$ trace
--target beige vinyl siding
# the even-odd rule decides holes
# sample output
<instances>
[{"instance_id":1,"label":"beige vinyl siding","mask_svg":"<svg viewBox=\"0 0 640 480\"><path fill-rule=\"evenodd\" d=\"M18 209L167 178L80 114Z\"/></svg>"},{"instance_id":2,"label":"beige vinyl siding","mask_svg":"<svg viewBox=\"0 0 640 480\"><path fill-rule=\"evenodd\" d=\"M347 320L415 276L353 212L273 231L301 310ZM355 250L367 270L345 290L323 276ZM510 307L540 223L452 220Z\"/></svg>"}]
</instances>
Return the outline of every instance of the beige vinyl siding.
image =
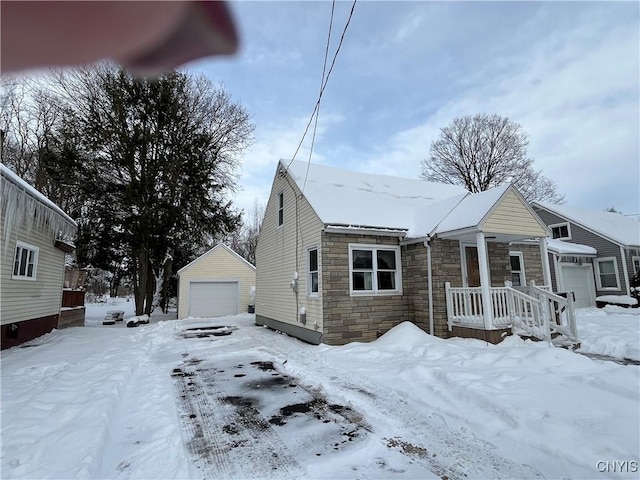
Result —
<instances>
[{"instance_id":1,"label":"beige vinyl siding","mask_svg":"<svg viewBox=\"0 0 640 480\"><path fill-rule=\"evenodd\" d=\"M495 233L521 235L527 235L533 237L543 237L547 236L547 232L536 217L515 192L509 190L483 223L481 228L484 233Z\"/></svg>"},{"instance_id":2,"label":"beige vinyl siding","mask_svg":"<svg viewBox=\"0 0 640 480\"><path fill-rule=\"evenodd\" d=\"M1 260L0 299L0 319L1 325L48 316L59 315L61 306L64 275L64 252L54 247L54 239L44 231L34 226L29 232L24 224L14 232L5 248L4 241L4 217L0 221L0 237L3 243L0 247ZM17 240L38 247L37 273L35 281L12 279L13 265L15 254Z\"/></svg>"},{"instance_id":3,"label":"beige vinyl siding","mask_svg":"<svg viewBox=\"0 0 640 480\"><path fill-rule=\"evenodd\" d=\"M223 246L219 245L197 259L180 272L179 281L179 291L178 318L186 318L189 313L189 284L193 281L239 281L239 299L238 312L246 313L250 297L249 292L251 287L256 285L256 273L254 268Z\"/></svg>"},{"instance_id":4,"label":"beige vinyl siding","mask_svg":"<svg viewBox=\"0 0 640 480\"><path fill-rule=\"evenodd\" d=\"M322 331L322 266L321 235L324 225L291 179L276 176L267 205L256 252L257 273L256 314L268 318L304 327L298 320L298 313L300 306L306 309L306 328ZM319 291L317 296L307 296L307 249L316 245L318 249ZM281 191L284 195L284 224L278 227L278 196ZM291 287L291 282L296 271L299 275L298 294L297 299ZM296 217L296 203L298 215Z\"/></svg>"}]
</instances>

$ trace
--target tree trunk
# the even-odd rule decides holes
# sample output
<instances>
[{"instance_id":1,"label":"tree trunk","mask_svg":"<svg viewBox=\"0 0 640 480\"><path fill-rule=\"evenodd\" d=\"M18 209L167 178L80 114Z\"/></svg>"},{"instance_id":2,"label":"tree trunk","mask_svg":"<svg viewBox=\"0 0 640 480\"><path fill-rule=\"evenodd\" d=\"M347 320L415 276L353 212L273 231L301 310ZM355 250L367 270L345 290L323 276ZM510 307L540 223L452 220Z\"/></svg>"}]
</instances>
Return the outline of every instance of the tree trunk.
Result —
<instances>
[{"instance_id":1,"label":"tree trunk","mask_svg":"<svg viewBox=\"0 0 640 480\"><path fill-rule=\"evenodd\" d=\"M145 299L147 298L148 278L150 276L148 255L145 249L140 249L137 254L135 264L134 281L135 315L140 315L144 314L145 306Z\"/></svg>"},{"instance_id":2,"label":"tree trunk","mask_svg":"<svg viewBox=\"0 0 640 480\"><path fill-rule=\"evenodd\" d=\"M171 274L172 270L173 260L172 256L167 256L167 257L163 266L164 272L162 279L163 279L160 300L160 305L162 310L165 314L168 313L169 293L169 287Z\"/></svg>"},{"instance_id":3,"label":"tree trunk","mask_svg":"<svg viewBox=\"0 0 640 480\"><path fill-rule=\"evenodd\" d=\"M146 300L144 309L144 313L151 316L152 306L153 308L154 287L155 279L152 273L151 263L149 260L147 263L147 269L148 275L147 273L146 294Z\"/></svg>"},{"instance_id":4,"label":"tree trunk","mask_svg":"<svg viewBox=\"0 0 640 480\"><path fill-rule=\"evenodd\" d=\"M120 275L118 274L114 274L111 279L110 282L110 297L114 298L118 296L118 291L120 286L121 280Z\"/></svg>"}]
</instances>

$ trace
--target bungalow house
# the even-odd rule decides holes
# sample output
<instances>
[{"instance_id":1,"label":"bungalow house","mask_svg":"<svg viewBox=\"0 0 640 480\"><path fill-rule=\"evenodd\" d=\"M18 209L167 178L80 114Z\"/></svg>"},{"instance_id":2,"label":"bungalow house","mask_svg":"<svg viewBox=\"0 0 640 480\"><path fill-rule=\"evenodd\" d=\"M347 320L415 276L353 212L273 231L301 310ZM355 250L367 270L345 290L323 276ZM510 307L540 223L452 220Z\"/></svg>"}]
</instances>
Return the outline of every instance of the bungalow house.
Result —
<instances>
[{"instance_id":1,"label":"bungalow house","mask_svg":"<svg viewBox=\"0 0 640 480\"><path fill-rule=\"evenodd\" d=\"M56 205L5 166L0 164L0 235L1 241L0 315L1 345L2 349L14 346L49 332L58 326L60 320L65 272L65 254L73 250L73 246L67 240L75 235L77 226L75 222Z\"/></svg>"},{"instance_id":2,"label":"bungalow house","mask_svg":"<svg viewBox=\"0 0 640 480\"><path fill-rule=\"evenodd\" d=\"M370 341L403 321L411 321L429 333L442 337L463 336L479 338L496 343L514 328L550 338L550 320L560 321L557 308L564 300L548 291L550 276L546 240L549 230L513 186L505 185L475 195L458 186L356 172L322 165L279 161L256 249L256 323L282 331L312 343L342 344L354 341ZM563 328L575 335L575 327L570 314L563 314ZM540 286L524 285L525 273L527 280ZM535 239L535 244L515 243Z\"/></svg>"},{"instance_id":3,"label":"bungalow house","mask_svg":"<svg viewBox=\"0 0 640 480\"><path fill-rule=\"evenodd\" d=\"M553 239L560 241L571 248L575 248L575 244L581 244L590 248L590 255L570 253L554 256L551 270L552 286L557 290L567 289L566 285L571 283L573 289L584 297L589 293L590 303L584 301L577 306L586 306L595 305L595 296L612 295L630 295L630 281L636 273L640 272L640 221L616 213L584 210L561 205L533 202L532 207L538 215L550 228Z\"/></svg>"}]
</instances>

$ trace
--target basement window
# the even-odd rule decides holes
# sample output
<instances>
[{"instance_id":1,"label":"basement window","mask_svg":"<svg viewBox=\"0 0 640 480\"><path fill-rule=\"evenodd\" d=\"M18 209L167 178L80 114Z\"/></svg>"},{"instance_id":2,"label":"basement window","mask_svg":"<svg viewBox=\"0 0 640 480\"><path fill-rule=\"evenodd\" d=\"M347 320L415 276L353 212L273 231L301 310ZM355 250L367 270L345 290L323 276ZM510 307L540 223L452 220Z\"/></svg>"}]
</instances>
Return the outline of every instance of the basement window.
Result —
<instances>
[{"instance_id":1,"label":"basement window","mask_svg":"<svg viewBox=\"0 0 640 480\"><path fill-rule=\"evenodd\" d=\"M14 260L14 266L12 275L12 279L21 280L36 280L37 264L39 249L38 247L18 241L16 246L16 250Z\"/></svg>"}]
</instances>

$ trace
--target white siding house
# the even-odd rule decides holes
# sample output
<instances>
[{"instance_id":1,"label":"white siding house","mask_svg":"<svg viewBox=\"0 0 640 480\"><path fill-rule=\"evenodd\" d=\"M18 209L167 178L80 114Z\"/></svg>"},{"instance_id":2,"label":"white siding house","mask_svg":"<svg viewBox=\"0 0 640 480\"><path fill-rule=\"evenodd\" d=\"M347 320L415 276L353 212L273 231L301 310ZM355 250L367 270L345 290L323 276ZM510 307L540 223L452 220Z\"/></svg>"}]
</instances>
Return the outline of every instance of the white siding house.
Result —
<instances>
[{"instance_id":1,"label":"white siding house","mask_svg":"<svg viewBox=\"0 0 640 480\"><path fill-rule=\"evenodd\" d=\"M14 346L48 332L57 327L61 309L65 264L65 252L72 248L67 240L75 234L77 226L73 220L56 205L0 163L0 188L2 204L0 210L1 265L0 292L0 323L2 331L2 349Z\"/></svg>"},{"instance_id":2,"label":"white siding house","mask_svg":"<svg viewBox=\"0 0 640 480\"><path fill-rule=\"evenodd\" d=\"M197 317L213 317L246 313L250 302L251 290L256 288L256 268L224 244L219 244L178 271L179 278L178 295L178 318Z\"/></svg>"}]
</instances>

